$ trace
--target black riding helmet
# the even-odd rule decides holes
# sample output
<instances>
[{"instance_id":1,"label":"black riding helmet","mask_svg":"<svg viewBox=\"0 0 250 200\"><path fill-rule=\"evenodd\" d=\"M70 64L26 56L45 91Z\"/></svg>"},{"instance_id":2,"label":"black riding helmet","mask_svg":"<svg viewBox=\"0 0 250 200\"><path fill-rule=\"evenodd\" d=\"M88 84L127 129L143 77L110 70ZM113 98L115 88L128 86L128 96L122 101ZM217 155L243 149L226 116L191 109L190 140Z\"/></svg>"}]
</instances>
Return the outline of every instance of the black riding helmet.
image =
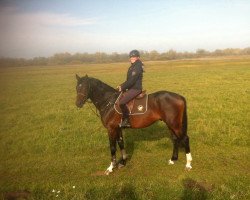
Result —
<instances>
[{"instance_id":1,"label":"black riding helmet","mask_svg":"<svg viewBox=\"0 0 250 200\"><path fill-rule=\"evenodd\" d=\"M140 54L138 50L132 50L129 54L130 59L132 57L140 57Z\"/></svg>"}]
</instances>

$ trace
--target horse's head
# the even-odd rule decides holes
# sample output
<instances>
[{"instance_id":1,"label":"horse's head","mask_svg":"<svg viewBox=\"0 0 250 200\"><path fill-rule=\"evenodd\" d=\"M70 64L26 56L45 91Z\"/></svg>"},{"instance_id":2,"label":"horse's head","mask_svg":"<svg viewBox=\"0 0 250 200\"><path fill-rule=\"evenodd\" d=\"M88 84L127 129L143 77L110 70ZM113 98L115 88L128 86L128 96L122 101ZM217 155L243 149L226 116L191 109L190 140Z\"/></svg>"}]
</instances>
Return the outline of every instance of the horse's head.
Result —
<instances>
[{"instance_id":1,"label":"horse's head","mask_svg":"<svg viewBox=\"0 0 250 200\"><path fill-rule=\"evenodd\" d=\"M80 108L82 107L89 97L90 87L89 77L87 75L83 77L82 78L77 75L76 74L77 83L76 90L77 94L76 101L76 106Z\"/></svg>"}]
</instances>

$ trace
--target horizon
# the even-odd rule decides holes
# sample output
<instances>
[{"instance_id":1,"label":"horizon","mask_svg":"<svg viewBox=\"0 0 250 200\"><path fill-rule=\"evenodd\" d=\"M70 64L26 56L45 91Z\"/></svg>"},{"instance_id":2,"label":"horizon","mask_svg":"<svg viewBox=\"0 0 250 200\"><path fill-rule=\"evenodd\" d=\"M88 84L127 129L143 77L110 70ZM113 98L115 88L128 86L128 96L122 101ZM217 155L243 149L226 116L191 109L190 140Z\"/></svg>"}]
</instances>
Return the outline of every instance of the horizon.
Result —
<instances>
[{"instance_id":1,"label":"horizon","mask_svg":"<svg viewBox=\"0 0 250 200\"><path fill-rule=\"evenodd\" d=\"M250 2L245 0L233 1L220 0L219 2L214 0L207 2L206 1L186 0L176 2L171 0L166 1L160 0L154 2L150 1L114 1L108 0L104 2L98 0L93 2L88 0L61 1L57 0L52 1L34 1L26 0L20 1L14 0L10 1L2 0L0 3L0 57L24 58L29 59L36 57L47 57L52 56L57 53L62 53L67 52L71 54L82 53L87 53L92 54L98 52L110 54L114 52L119 53L128 53L131 49L136 49L150 52L154 50L160 52L166 52L172 49L178 52L194 52L198 49L203 49L207 51L214 51L217 49L237 48L242 49L250 47L250 26L249 22L250 16Z\"/></svg>"},{"instance_id":2,"label":"horizon","mask_svg":"<svg viewBox=\"0 0 250 200\"><path fill-rule=\"evenodd\" d=\"M168 53L172 51L176 53L178 55L187 53L186 54L198 55L200 53L197 51L204 51L203 56L205 56L205 57L209 55L214 57L219 56L225 56L238 55L240 56L245 55L249 55L249 51L250 47L245 47L247 48L234 48L216 49L211 51L204 49L197 49L194 51L176 51L175 49L171 49L161 52L160 52L156 50L149 51L145 50L139 50L140 54L150 54L155 53L155 52L159 54L159 56L165 54L163 53ZM4 57L0 56L0 59L19 59L32 60L38 58L47 58L45 59L51 58L57 55L64 55L69 54L69 56L73 56L77 54L82 55L87 54L91 56L93 56L99 53L100 54L104 54L108 56L112 56L113 54L122 55L129 54L129 52L120 52L122 53L114 52L108 52L110 53L104 52L95 52L91 53L87 52L78 52L72 53L65 51L67 52L57 52L52 55L44 56L37 56L28 58L20 57ZM216 55L216 51L220 51L223 55ZM231 51L230 53L226 52L227 50ZM244 50L247 50L247 52L243 53Z\"/></svg>"}]
</instances>

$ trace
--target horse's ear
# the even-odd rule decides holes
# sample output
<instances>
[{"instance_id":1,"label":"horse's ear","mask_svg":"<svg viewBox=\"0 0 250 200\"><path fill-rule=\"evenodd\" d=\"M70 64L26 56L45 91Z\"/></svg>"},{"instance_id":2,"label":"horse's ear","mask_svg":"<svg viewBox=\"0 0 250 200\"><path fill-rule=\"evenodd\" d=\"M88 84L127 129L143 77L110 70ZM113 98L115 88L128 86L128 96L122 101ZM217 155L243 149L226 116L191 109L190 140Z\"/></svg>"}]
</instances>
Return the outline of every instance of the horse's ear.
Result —
<instances>
[{"instance_id":1,"label":"horse's ear","mask_svg":"<svg viewBox=\"0 0 250 200\"><path fill-rule=\"evenodd\" d=\"M85 77L88 78L88 75L86 73Z\"/></svg>"},{"instance_id":2,"label":"horse's ear","mask_svg":"<svg viewBox=\"0 0 250 200\"><path fill-rule=\"evenodd\" d=\"M80 78L76 73L76 78L79 82Z\"/></svg>"}]
</instances>

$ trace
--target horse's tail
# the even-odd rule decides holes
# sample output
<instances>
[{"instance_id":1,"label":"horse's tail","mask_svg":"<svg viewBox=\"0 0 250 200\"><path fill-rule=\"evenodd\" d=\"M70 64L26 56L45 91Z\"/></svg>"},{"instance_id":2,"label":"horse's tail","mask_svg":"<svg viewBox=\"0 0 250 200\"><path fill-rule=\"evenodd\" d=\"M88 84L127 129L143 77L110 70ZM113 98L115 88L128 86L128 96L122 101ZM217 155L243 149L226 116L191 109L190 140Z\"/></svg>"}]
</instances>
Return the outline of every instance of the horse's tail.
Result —
<instances>
[{"instance_id":1,"label":"horse's tail","mask_svg":"<svg viewBox=\"0 0 250 200\"><path fill-rule=\"evenodd\" d=\"M184 106L184 108L182 120L182 135L185 136L187 135L187 128L188 124L187 113L187 107L186 100L183 96Z\"/></svg>"}]
</instances>

